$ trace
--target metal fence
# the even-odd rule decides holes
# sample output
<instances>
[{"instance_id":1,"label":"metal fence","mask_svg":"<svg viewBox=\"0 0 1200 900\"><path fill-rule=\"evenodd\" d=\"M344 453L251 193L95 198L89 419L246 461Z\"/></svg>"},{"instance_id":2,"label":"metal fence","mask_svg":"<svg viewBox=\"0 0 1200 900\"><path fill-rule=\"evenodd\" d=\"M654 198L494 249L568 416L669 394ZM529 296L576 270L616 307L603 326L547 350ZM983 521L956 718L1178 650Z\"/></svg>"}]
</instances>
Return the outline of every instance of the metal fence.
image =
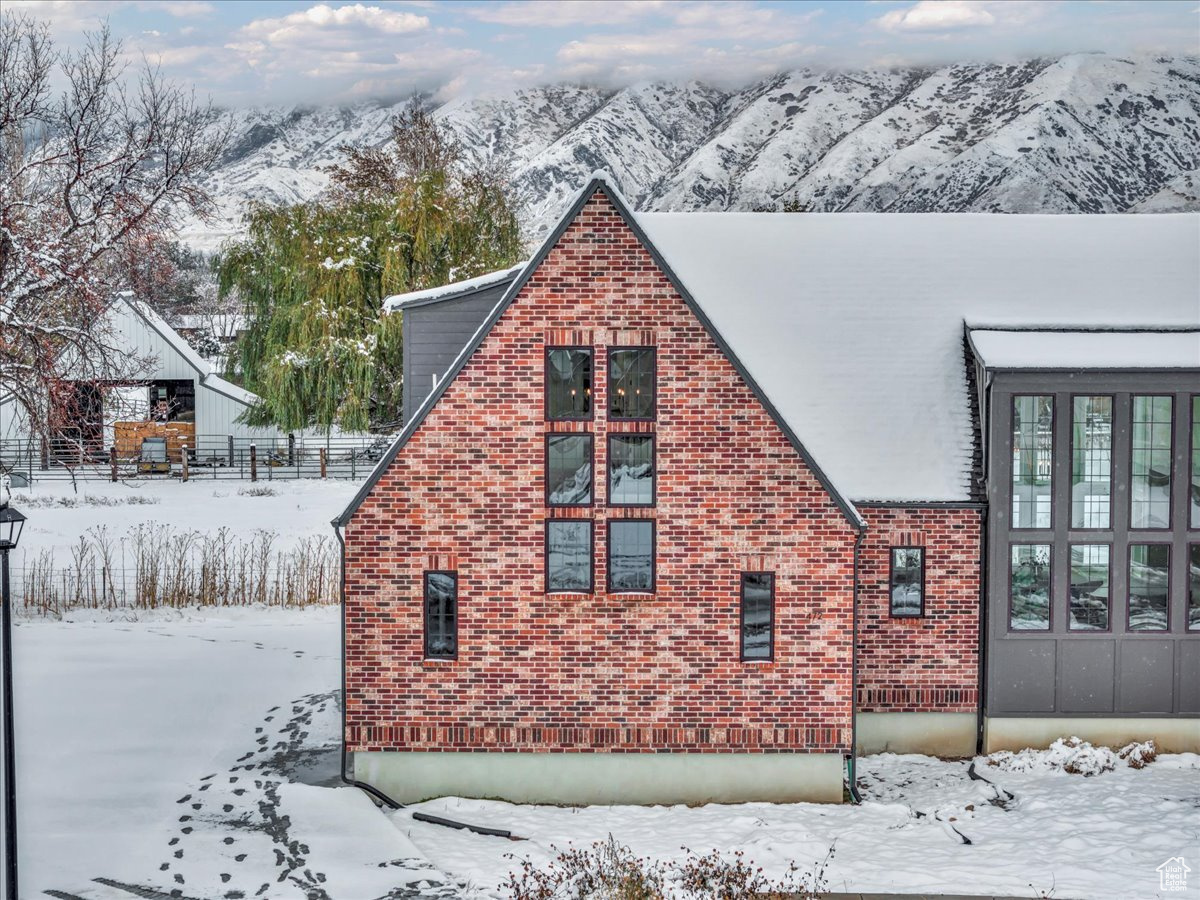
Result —
<instances>
[{"instance_id":1,"label":"metal fence","mask_svg":"<svg viewBox=\"0 0 1200 900\"><path fill-rule=\"evenodd\" d=\"M331 478L336 479L364 479L387 450L393 437L385 435L328 436L284 435L274 438L250 438L227 435L198 435L181 445L171 441L165 473L140 464L137 449L90 445L77 440L42 441L38 439L0 440L0 470L12 475L16 483L52 480L123 480L141 478L223 479L262 480Z\"/></svg>"}]
</instances>

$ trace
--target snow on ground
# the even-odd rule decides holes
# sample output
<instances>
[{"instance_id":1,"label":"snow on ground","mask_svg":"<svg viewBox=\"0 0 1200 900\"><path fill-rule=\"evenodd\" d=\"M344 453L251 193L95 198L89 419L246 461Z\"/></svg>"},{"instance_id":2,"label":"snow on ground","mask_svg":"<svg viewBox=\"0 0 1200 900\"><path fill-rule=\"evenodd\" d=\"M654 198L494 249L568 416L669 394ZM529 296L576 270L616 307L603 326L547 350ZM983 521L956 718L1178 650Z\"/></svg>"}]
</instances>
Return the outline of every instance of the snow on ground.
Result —
<instances>
[{"instance_id":1,"label":"snow on ground","mask_svg":"<svg viewBox=\"0 0 1200 900\"><path fill-rule=\"evenodd\" d=\"M526 841L512 842L415 822L407 809L384 815L356 789L337 787L339 634L337 609L324 607L300 611L272 609L158 611L138 622L22 621L15 632L23 898L51 889L60 897L102 900L140 896L167 899L173 889L190 898L261 897L366 900L373 897L502 897L499 886L524 855L542 863L559 848L615 837L641 855L680 860L686 852L737 851L778 877L792 860L807 869L836 848L825 874L828 890L991 893L1026 896L1052 891L1055 898L1157 896L1156 866L1171 856L1193 855L1200 838L1200 755L1165 755L1139 771L1123 766L1091 778L1061 772L1062 752L1023 756L1020 767L979 765L979 772L1016 796L997 807L998 791L967 776L967 763L882 754L861 761L864 806L744 804L698 807L542 807L450 798L425 802L416 808L465 821L508 829ZM964 846L951 827L974 841Z\"/></svg>"}]
</instances>

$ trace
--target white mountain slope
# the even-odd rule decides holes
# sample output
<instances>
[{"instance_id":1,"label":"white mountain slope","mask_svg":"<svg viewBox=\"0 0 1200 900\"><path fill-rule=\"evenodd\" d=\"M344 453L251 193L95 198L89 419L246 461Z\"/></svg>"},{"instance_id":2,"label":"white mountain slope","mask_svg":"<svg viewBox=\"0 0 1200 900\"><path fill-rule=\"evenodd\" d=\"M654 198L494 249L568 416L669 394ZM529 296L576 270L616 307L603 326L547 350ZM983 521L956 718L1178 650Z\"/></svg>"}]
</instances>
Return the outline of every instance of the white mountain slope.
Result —
<instances>
[{"instance_id":1,"label":"white mountain slope","mask_svg":"<svg viewBox=\"0 0 1200 900\"><path fill-rule=\"evenodd\" d=\"M634 85L620 90L562 84L452 101L437 108L434 114L452 129L474 160L502 165L510 174L531 239L544 234L592 170L607 168L635 206L650 210L749 209L786 203L815 211L1151 212L1200 208L1194 173L1200 166L1200 56L1117 58L1098 54L1077 54L1050 60L848 72L791 71L731 92L693 81ZM247 201L274 203L310 199L328 183L322 168L340 159L339 145L386 141L391 116L404 105L364 104L343 108L271 107L230 111L233 143L211 182L221 209L212 223L184 223L184 239L206 249L241 231L240 212Z\"/></svg>"}]
</instances>

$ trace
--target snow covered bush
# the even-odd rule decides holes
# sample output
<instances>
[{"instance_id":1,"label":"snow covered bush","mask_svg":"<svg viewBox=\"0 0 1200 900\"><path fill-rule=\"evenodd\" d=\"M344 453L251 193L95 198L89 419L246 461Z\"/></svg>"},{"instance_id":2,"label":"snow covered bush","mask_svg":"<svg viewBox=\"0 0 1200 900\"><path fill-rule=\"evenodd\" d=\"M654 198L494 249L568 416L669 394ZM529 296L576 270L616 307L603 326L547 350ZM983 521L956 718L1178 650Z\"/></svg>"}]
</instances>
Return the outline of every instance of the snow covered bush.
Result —
<instances>
[{"instance_id":1,"label":"snow covered bush","mask_svg":"<svg viewBox=\"0 0 1200 900\"><path fill-rule=\"evenodd\" d=\"M1029 773L1057 771L1089 777L1113 771L1120 763L1139 770L1156 758L1157 752L1153 741L1131 743L1117 751L1107 747L1094 745L1077 737L1056 739L1047 750L1027 748L1018 752L1002 751L991 754L987 759L988 764L1004 771Z\"/></svg>"}]
</instances>

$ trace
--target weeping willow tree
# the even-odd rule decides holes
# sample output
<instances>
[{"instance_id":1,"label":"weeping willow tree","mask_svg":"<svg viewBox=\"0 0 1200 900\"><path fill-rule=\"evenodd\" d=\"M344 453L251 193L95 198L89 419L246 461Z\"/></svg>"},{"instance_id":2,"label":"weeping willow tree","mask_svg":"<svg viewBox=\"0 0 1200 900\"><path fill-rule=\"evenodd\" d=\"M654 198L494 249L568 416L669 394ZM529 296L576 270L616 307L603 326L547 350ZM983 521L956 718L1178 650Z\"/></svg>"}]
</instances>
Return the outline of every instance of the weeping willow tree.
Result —
<instances>
[{"instance_id":1,"label":"weeping willow tree","mask_svg":"<svg viewBox=\"0 0 1200 900\"><path fill-rule=\"evenodd\" d=\"M293 430L313 426L351 430L385 429L398 423L402 392L401 315L381 313L383 297L472 277L515 264L522 250L514 206L502 177L493 172L467 168L461 149L425 111L414 105L393 121L391 142L380 148L345 147L346 163L330 169L331 187L315 201L285 206L257 206L248 213L248 237L224 249L218 267L221 294L237 293L251 322L239 340L237 358L245 385L263 399L247 416L247 422Z\"/></svg>"}]
</instances>

